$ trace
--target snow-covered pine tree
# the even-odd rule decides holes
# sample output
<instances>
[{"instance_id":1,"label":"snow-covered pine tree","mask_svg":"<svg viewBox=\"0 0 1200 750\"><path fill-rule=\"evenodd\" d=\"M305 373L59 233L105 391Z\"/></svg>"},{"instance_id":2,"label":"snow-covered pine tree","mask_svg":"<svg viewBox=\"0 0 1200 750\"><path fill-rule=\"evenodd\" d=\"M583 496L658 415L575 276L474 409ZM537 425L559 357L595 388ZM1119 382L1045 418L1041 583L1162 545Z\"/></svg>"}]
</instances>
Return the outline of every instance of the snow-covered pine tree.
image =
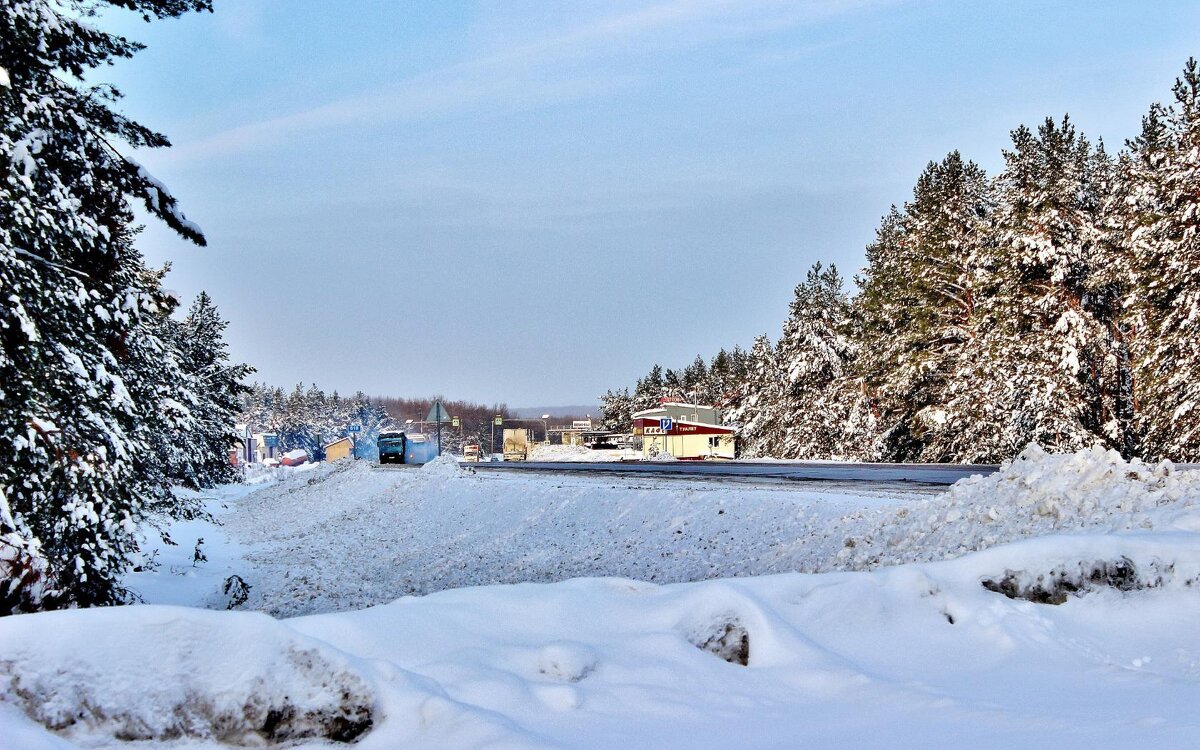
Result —
<instances>
[{"instance_id":1,"label":"snow-covered pine tree","mask_svg":"<svg viewBox=\"0 0 1200 750\"><path fill-rule=\"evenodd\" d=\"M637 381L633 397L633 411L636 412L657 407L660 399L664 394L665 385L663 371L660 365L655 364L646 376Z\"/></svg>"},{"instance_id":2,"label":"snow-covered pine tree","mask_svg":"<svg viewBox=\"0 0 1200 750\"><path fill-rule=\"evenodd\" d=\"M818 262L809 270L805 281L797 286L775 355L783 379L780 408L785 416L781 419L778 441L770 450L771 455L788 458L828 458L836 452L843 439L841 422L830 418L829 402L835 382L847 376L853 353L853 344L847 336L847 325L851 312L842 277L833 264L825 268Z\"/></svg>"},{"instance_id":3,"label":"snow-covered pine tree","mask_svg":"<svg viewBox=\"0 0 1200 750\"><path fill-rule=\"evenodd\" d=\"M168 140L114 111L115 89L79 83L90 70L136 53L140 45L104 32L85 19L100 3L8 0L0 5L0 290L0 455L0 490L6 495L15 523L38 541L51 583L40 606L111 604L123 598L118 581L135 547L135 526L144 505L164 498L167 490L140 476L139 454L146 449L136 426L146 405L136 403L125 379L134 379L132 347L145 332L141 318L158 314L157 303L140 282L143 267L128 237L133 216L129 201L135 200L183 236L203 245L201 230L185 219L167 189L117 148L166 146ZM140 12L146 19L178 16L188 11L210 9L210 0L111 0L107 4Z\"/></svg>"},{"instance_id":4,"label":"snow-covered pine tree","mask_svg":"<svg viewBox=\"0 0 1200 750\"><path fill-rule=\"evenodd\" d=\"M615 432L627 432L632 424L633 400L627 388L617 389L609 389L599 397L601 404L601 419L600 423L603 429Z\"/></svg>"},{"instance_id":5,"label":"snow-covered pine tree","mask_svg":"<svg viewBox=\"0 0 1200 750\"><path fill-rule=\"evenodd\" d=\"M872 389L884 424L883 455L890 460L946 460L949 454L939 435L954 423L946 407L955 385L948 381L963 347L975 335L976 261L989 236L990 192L985 172L955 151L939 162L930 162L918 179L912 198L900 212L893 208L867 254L869 263L859 280L862 289L857 303L863 314L864 333L860 370Z\"/></svg>"},{"instance_id":6,"label":"snow-covered pine tree","mask_svg":"<svg viewBox=\"0 0 1200 750\"><path fill-rule=\"evenodd\" d=\"M223 320L209 295L202 290L193 302L186 315L175 328L178 337L176 343L183 371L194 383L195 398L191 408L193 422L190 432L172 437L189 445L187 474L175 478L191 487L198 488L235 480L236 472L228 458L228 451L238 437L233 430L240 408L240 399L247 390L243 380L254 371L247 364L231 363L224 335L228 323Z\"/></svg>"},{"instance_id":7,"label":"snow-covered pine tree","mask_svg":"<svg viewBox=\"0 0 1200 750\"><path fill-rule=\"evenodd\" d=\"M776 356L776 348L765 334L757 337L748 355L747 376L736 404L725 416L727 421L738 426L738 444L741 455L752 457L773 455L778 448L787 415L785 377Z\"/></svg>"},{"instance_id":8,"label":"snow-covered pine tree","mask_svg":"<svg viewBox=\"0 0 1200 750\"><path fill-rule=\"evenodd\" d=\"M356 452L359 457L375 458L378 450L377 441L379 432L389 426L391 421L385 409L374 402L361 391L357 391L349 401L345 403L345 415L342 420L347 426L352 423L360 425L360 430L354 437Z\"/></svg>"},{"instance_id":9,"label":"snow-covered pine tree","mask_svg":"<svg viewBox=\"0 0 1200 750\"><path fill-rule=\"evenodd\" d=\"M1148 457L1200 462L1200 332L1200 71L1194 58L1189 60L1173 88L1174 102L1168 108L1155 107L1143 124L1141 136L1130 144L1134 167L1128 206L1132 215L1129 239L1138 281L1134 301L1142 328L1135 340L1135 391L1140 411L1138 419L1143 433L1142 450Z\"/></svg>"},{"instance_id":10,"label":"snow-covered pine tree","mask_svg":"<svg viewBox=\"0 0 1200 750\"><path fill-rule=\"evenodd\" d=\"M1085 423L1089 430L1102 436L1104 441L1128 458L1136 454L1138 442L1134 411L1133 371L1130 345L1137 318L1128 302L1136 281L1128 235L1124 229L1124 197L1128 188L1119 162L1110 158L1101 140L1089 159L1082 202L1095 221L1091 229L1092 257L1089 273L1084 282L1084 307L1102 331L1102 337L1085 357L1084 386Z\"/></svg>"},{"instance_id":11,"label":"snow-covered pine tree","mask_svg":"<svg viewBox=\"0 0 1200 750\"><path fill-rule=\"evenodd\" d=\"M997 461L1013 456L1031 441L1058 452L1083 448L1104 437L1089 415L1112 412L1112 406L1088 404L1090 363L1106 358L1106 333L1088 308L1088 286L1096 265L1100 222L1089 186L1090 146L1065 116L1060 125L1048 118L1035 133L1023 126L1012 132L1013 148L1004 152L1006 166L996 184L995 243L980 261L980 292L976 307L978 331L954 376L957 385L947 410L956 421L948 432L948 455L962 461Z\"/></svg>"}]
</instances>

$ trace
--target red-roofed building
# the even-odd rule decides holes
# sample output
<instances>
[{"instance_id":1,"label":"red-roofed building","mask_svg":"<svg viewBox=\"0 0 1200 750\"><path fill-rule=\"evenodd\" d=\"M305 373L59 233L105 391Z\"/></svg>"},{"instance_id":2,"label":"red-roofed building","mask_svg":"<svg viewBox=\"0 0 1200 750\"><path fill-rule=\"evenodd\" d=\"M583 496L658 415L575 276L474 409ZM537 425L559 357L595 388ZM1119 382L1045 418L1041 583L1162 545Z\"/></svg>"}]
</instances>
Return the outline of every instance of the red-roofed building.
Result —
<instances>
[{"instance_id":1,"label":"red-roofed building","mask_svg":"<svg viewBox=\"0 0 1200 750\"><path fill-rule=\"evenodd\" d=\"M721 424L719 412L715 407L677 402L666 402L657 408L641 411L632 415L634 436L642 439L642 450L644 458L653 458L666 454L681 460L734 459L736 450L735 429Z\"/></svg>"}]
</instances>

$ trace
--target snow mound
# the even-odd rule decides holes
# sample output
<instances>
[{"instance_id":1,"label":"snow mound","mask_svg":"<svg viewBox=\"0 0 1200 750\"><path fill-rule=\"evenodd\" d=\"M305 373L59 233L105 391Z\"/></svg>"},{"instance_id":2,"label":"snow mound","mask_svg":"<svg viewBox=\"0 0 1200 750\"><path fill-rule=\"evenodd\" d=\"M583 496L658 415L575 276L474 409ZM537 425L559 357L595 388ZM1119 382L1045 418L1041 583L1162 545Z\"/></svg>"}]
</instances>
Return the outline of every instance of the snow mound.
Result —
<instances>
[{"instance_id":1,"label":"snow mound","mask_svg":"<svg viewBox=\"0 0 1200 750\"><path fill-rule=\"evenodd\" d=\"M552 679L571 683L580 681L595 669L598 659L596 652L583 644L566 641L558 641L542 648L538 655L538 672Z\"/></svg>"},{"instance_id":2,"label":"snow mound","mask_svg":"<svg viewBox=\"0 0 1200 750\"><path fill-rule=\"evenodd\" d=\"M849 532L837 557L838 568L865 569L881 565L947 559L1024 538L1084 529L1105 532L1154 529L1200 530L1200 472L1179 472L1168 462L1152 466L1137 459L1126 461L1117 452L1096 447L1069 454L1050 454L1033 444L989 477L975 476L957 482L946 494L890 510L860 526L861 516L845 516L837 526Z\"/></svg>"},{"instance_id":3,"label":"snow mound","mask_svg":"<svg viewBox=\"0 0 1200 750\"><path fill-rule=\"evenodd\" d=\"M453 456L449 454L444 454L422 465L421 471L424 475L442 478L448 478L460 476L466 473L460 466L458 460Z\"/></svg>"},{"instance_id":4,"label":"snow mound","mask_svg":"<svg viewBox=\"0 0 1200 750\"><path fill-rule=\"evenodd\" d=\"M311 739L351 742L372 728L374 698L365 681L334 651L298 634L267 616L247 613L220 613L172 607L139 607L43 613L14 618L5 623L5 648L0 660L0 703L14 703L32 720L77 742L100 745L111 741L161 741L192 738L237 745L257 746Z\"/></svg>"}]
</instances>

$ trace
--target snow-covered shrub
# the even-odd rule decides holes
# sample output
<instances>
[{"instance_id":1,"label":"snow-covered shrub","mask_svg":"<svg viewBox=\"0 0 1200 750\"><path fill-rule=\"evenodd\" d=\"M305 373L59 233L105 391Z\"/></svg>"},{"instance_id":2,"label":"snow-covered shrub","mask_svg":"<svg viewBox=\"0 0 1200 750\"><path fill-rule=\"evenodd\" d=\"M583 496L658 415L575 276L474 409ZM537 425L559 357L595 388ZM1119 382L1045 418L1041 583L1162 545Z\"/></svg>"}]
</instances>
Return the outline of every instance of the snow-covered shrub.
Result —
<instances>
[{"instance_id":1,"label":"snow-covered shrub","mask_svg":"<svg viewBox=\"0 0 1200 750\"><path fill-rule=\"evenodd\" d=\"M706 651L732 664L748 666L750 658L750 642L748 630L738 617L732 614L711 619L701 624L695 624L686 631L686 638L700 650Z\"/></svg>"},{"instance_id":2,"label":"snow-covered shrub","mask_svg":"<svg viewBox=\"0 0 1200 750\"><path fill-rule=\"evenodd\" d=\"M1196 585L1198 579L1185 577L1179 581L1175 564L1171 562L1153 561L1140 567L1126 555L1114 560L1081 561L1070 565L1063 564L1042 572L1027 570L1006 570L1003 576L985 579L981 582L984 588L1014 599L1024 599L1038 603L1064 604L1070 596L1077 596L1100 588L1109 588L1124 592L1161 587L1169 583L1181 583L1188 587Z\"/></svg>"}]
</instances>

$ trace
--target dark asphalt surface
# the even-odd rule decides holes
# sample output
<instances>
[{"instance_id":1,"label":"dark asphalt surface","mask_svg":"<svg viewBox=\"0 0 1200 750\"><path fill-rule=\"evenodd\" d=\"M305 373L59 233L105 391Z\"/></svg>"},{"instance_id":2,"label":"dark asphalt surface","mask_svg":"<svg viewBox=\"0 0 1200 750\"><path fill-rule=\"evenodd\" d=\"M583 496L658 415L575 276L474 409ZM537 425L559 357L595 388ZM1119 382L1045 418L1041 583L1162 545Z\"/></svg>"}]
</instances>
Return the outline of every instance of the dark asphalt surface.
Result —
<instances>
[{"instance_id":1,"label":"dark asphalt surface","mask_svg":"<svg viewBox=\"0 0 1200 750\"><path fill-rule=\"evenodd\" d=\"M688 461L668 462L557 462L487 462L462 464L483 471L524 471L596 474L605 473L670 477L723 478L811 481L907 483L930 485L950 485L962 478L976 474L987 475L998 470L996 465L903 464L849 463Z\"/></svg>"}]
</instances>

